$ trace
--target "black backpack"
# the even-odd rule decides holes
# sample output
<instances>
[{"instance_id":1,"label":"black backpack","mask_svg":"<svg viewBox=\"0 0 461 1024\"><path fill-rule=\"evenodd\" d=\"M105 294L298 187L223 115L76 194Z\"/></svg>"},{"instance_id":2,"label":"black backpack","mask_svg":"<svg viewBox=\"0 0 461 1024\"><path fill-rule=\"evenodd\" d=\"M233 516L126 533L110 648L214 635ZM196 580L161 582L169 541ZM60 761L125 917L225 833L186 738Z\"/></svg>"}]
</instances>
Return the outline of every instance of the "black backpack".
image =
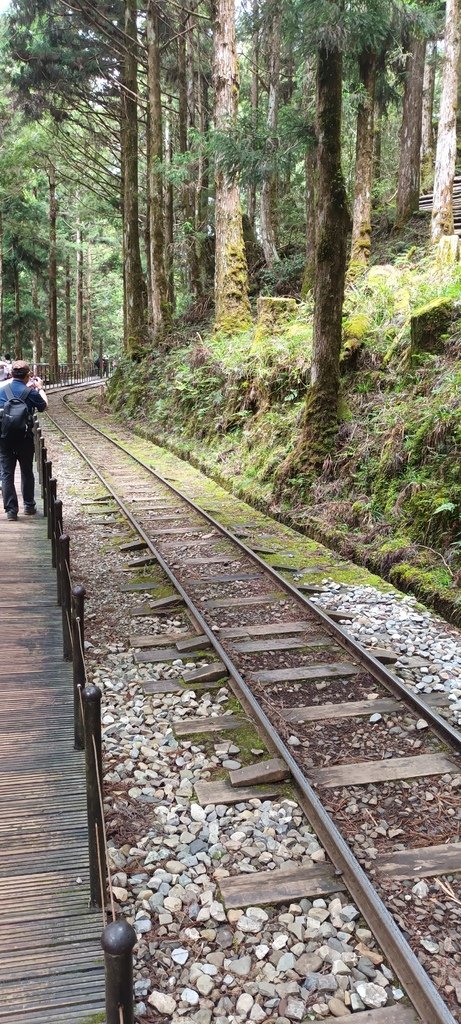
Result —
<instances>
[{"instance_id":1,"label":"black backpack","mask_svg":"<svg viewBox=\"0 0 461 1024\"><path fill-rule=\"evenodd\" d=\"M26 404L26 400L32 388L25 386L21 396L15 396L10 384L8 384L3 387L7 397L7 399L1 411L1 439L10 441L19 442L25 439L30 430L32 420L32 416Z\"/></svg>"}]
</instances>

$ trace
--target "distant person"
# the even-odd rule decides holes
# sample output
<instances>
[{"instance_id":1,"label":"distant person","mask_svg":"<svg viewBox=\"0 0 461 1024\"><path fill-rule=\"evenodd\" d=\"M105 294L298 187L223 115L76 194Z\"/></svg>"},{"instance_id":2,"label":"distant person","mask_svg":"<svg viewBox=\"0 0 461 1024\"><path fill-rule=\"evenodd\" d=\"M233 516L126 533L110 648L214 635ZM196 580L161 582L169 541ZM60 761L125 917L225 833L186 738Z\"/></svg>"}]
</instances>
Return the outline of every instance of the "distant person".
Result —
<instances>
[{"instance_id":1,"label":"distant person","mask_svg":"<svg viewBox=\"0 0 461 1024\"><path fill-rule=\"evenodd\" d=\"M30 385L30 367L24 360L16 360L11 367L12 379L4 381L0 385L0 407L1 419L0 442L0 460L3 502L8 521L16 521L18 517L18 499L14 481L16 466L19 462L21 474L21 486L25 515L32 515L36 514L35 493L35 484L33 470L34 444L32 428L32 415L35 410L42 412L48 404L41 379L35 378L35 384Z\"/></svg>"},{"instance_id":2,"label":"distant person","mask_svg":"<svg viewBox=\"0 0 461 1024\"><path fill-rule=\"evenodd\" d=\"M9 353L6 353L0 360L0 382L7 379L11 377L11 357Z\"/></svg>"},{"instance_id":3,"label":"distant person","mask_svg":"<svg viewBox=\"0 0 461 1024\"><path fill-rule=\"evenodd\" d=\"M102 362L103 375L106 377L108 376L109 367L109 363L108 358L104 356Z\"/></svg>"}]
</instances>

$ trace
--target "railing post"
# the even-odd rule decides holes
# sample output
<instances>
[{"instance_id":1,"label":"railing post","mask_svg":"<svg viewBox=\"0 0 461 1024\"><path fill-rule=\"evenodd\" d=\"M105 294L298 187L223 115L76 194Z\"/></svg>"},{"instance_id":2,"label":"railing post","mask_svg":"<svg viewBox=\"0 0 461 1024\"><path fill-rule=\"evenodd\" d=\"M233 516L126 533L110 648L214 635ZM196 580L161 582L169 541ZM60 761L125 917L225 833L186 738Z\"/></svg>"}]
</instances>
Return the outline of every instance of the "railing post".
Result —
<instances>
[{"instance_id":1,"label":"railing post","mask_svg":"<svg viewBox=\"0 0 461 1024\"><path fill-rule=\"evenodd\" d=\"M40 468L40 477L42 497L45 502L45 467L47 459L47 450L42 437L40 444L41 451Z\"/></svg>"},{"instance_id":2,"label":"railing post","mask_svg":"<svg viewBox=\"0 0 461 1024\"><path fill-rule=\"evenodd\" d=\"M106 1024L120 1024L121 1019L124 1024L134 1024L133 973L133 958L132 953L136 940L136 934L134 928L126 921L122 919L109 923L104 929L101 939L101 944L104 951L105 967L106 1015Z\"/></svg>"},{"instance_id":3,"label":"railing post","mask_svg":"<svg viewBox=\"0 0 461 1024\"><path fill-rule=\"evenodd\" d=\"M60 499L56 499L54 506L54 531L56 558L56 565L57 573L56 577L57 593L57 603L60 607L62 601L61 593L62 589L62 582L61 578L62 574L61 555L59 539L63 532L63 504Z\"/></svg>"},{"instance_id":4,"label":"railing post","mask_svg":"<svg viewBox=\"0 0 461 1024\"><path fill-rule=\"evenodd\" d=\"M38 467L39 465L40 443L41 433L41 429L38 423L37 415L35 414L33 422L34 451L35 459Z\"/></svg>"},{"instance_id":5,"label":"railing post","mask_svg":"<svg viewBox=\"0 0 461 1024\"><path fill-rule=\"evenodd\" d=\"M56 478L51 478L50 476L48 491L48 502L47 525L47 535L51 542L52 554L52 566L56 567L56 561L54 543L54 505L57 495L57 482Z\"/></svg>"},{"instance_id":6,"label":"railing post","mask_svg":"<svg viewBox=\"0 0 461 1024\"><path fill-rule=\"evenodd\" d=\"M85 684L84 643L84 610L85 590L83 586L77 585L72 588L72 615L71 619L73 648L73 679L74 701L74 748L78 750L84 749L84 736L81 703L80 696Z\"/></svg>"},{"instance_id":7,"label":"railing post","mask_svg":"<svg viewBox=\"0 0 461 1024\"><path fill-rule=\"evenodd\" d=\"M61 573L61 597L63 640L63 658L67 661L72 661L71 616L71 592L70 569L70 540L69 535L65 534L60 536L59 541Z\"/></svg>"},{"instance_id":8,"label":"railing post","mask_svg":"<svg viewBox=\"0 0 461 1024\"><path fill-rule=\"evenodd\" d=\"M51 460L46 459L44 466L44 483L43 502L43 506L44 516L48 518L49 498L49 483L51 479L52 473L52 464Z\"/></svg>"},{"instance_id":9,"label":"railing post","mask_svg":"<svg viewBox=\"0 0 461 1024\"><path fill-rule=\"evenodd\" d=\"M105 901L106 872L103 821L102 792L101 714L101 691L96 685L82 689L84 724L87 807L89 850L90 905L101 907Z\"/></svg>"},{"instance_id":10,"label":"railing post","mask_svg":"<svg viewBox=\"0 0 461 1024\"><path fill-rule=\"evenodd\" d=\"M42 479L42 450L44 443L40 426L37 430L36 462L37 463L38 479L41 487Z\"/></svg>"}]
</instances>

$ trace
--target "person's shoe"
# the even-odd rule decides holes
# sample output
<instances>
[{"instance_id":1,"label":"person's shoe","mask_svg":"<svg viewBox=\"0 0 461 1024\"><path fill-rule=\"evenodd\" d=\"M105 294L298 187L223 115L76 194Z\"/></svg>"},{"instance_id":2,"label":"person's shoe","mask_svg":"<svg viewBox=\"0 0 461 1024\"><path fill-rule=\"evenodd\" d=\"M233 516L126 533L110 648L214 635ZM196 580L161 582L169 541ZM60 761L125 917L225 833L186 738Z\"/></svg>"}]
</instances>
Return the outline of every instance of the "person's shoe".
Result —
<instances>
[{"instance_id":1,"label":"person's shoe","mask_svg":"<svg viewBox=\"0 0 461 1024\"><path fill-rule=\"evenodd\" d=\"M7 514L7 520L12 521L17 521L18 517L18 513L13 511L7 511L6 516Z\"/></svg>"},{"instance_id":2,"label":"person's shoe","mask_svg":"<svg viewBox=\"0 0 461 1024\"><path fill-rule=\"evenodd\" d=\"M24 514L29 516L34 515L37 513L37 509L35 505L31 506L25 506L24 509Z\"/></svg>"}]
</instances>

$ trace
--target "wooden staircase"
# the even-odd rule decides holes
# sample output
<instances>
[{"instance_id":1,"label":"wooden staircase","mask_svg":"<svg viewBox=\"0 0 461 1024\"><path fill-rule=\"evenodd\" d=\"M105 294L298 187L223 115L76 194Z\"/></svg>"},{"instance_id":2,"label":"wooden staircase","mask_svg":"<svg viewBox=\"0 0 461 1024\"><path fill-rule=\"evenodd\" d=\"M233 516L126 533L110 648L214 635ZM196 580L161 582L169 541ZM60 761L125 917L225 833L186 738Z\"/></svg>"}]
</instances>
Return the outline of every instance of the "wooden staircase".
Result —
<instances>
[{"instance_id":1,"label":"wooden staircase","mask_svg":"<svg viewBox=\"0 0 461 1024\"><path fill-rule=\"evenodd\" d=\"M454 232L461 237L461 174L455 176L454 180L453 191ZM419 201L419 211L426 213L431 213L433 206L433 192L421 194Z\"/></svg>"}]
</instances>

